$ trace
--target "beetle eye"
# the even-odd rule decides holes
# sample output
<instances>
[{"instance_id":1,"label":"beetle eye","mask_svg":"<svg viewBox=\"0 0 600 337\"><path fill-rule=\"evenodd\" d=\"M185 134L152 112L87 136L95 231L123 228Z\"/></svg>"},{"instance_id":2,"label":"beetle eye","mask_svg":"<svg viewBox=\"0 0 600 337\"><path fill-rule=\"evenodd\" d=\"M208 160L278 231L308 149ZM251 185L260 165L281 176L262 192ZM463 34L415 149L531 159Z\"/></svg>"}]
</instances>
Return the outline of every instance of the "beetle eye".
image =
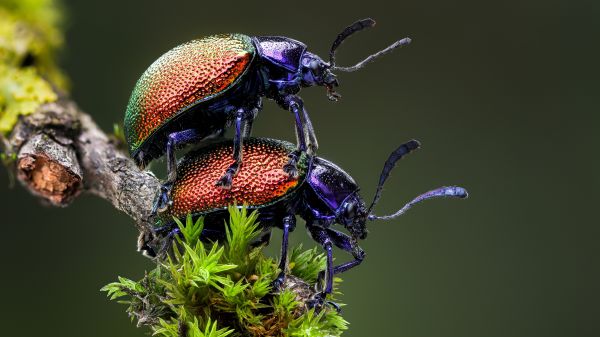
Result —
<instances>
[{"instance_id":1,"label":"beetle eye","mask_svg":"<svg viewBox=\"0 0 600 337\"><path fill-rule=\"evenodd\" d=\"M319 67L319 62L315 60L313 60L309 63L309 67L313 70L317 70Z\"/></svg>"},{"instance_id":2,"label":"beetle eye","mask_svg":"<svg viewBox=\"0 0 600 337\"><path fill-rule=\"evenodd\" d=\"M355 210L354 203L347 203L347 204L344 211L346 218L353 218L355 215Z\"/></svg>"}]
</instances>

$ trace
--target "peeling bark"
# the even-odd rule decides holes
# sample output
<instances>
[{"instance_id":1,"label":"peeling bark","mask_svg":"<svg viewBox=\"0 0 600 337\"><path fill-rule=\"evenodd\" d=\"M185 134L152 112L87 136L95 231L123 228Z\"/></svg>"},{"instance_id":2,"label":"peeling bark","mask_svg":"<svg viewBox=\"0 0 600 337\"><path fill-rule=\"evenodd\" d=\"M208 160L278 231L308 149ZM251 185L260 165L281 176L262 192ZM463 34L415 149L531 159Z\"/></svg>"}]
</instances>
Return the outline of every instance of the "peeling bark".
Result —
<instances>
[{"instance_id":1,"label":"peeling bark","mask_svg":"<svg viewBox=\"0 0 600 337\"><path fill-rule=\"evenodd\" d=\"M26 142L20 150L17 159L17 176L21 182L25 185L35 194L49 201L55 206L66 206L73 198L79 194L83 178L82 171L79 165L76 154L73 148L69 146L65 146L42 134L37 134Z\"/></svg>"}]
</instances>

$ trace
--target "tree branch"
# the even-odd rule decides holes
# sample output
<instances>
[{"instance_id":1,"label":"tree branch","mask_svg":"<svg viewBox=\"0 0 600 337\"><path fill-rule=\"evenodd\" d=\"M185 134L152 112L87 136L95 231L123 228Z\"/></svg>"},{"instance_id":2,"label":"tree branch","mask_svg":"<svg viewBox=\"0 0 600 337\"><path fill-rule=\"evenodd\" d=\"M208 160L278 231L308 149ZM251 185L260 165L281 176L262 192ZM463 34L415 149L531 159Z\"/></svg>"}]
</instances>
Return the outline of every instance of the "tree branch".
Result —
<instances>
[{"instance_id":1,"label":"tree branch","mask_svg":"<svg viewBox=\"0 0 600 337\"><path fill-rule=\"evenodd\" d=\"M150 213L153 201L160 184L158 179L150 172L140 170L127 155L120 150L118 142L102 132L89 115L85 114L73 102L66 98L62 98L55 102L41 105L33 114L22 117L16 125L7 140L10 152L17 153L17 161L15 167L17 178L31 193L47 201L52 205L64 207L82 192L91 193L109 201L118 209L124 212L136 221L140 230L145 230Z\"/></svg>"}]
</instances>

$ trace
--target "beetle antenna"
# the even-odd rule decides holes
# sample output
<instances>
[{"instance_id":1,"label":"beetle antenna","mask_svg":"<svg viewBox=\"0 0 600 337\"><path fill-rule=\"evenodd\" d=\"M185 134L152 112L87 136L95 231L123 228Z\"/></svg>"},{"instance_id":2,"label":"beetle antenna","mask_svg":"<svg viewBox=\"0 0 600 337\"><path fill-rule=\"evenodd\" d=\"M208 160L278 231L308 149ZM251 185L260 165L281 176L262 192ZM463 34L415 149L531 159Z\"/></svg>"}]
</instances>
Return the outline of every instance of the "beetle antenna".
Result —
<instances>
[{"instance_id":1,"label":"beetle antenna","mask_svg":"<svg viewBox=\"0 0 600 337\"><path fill-rule=\"evenodd\" d=\"M390 174L392 169L394 168L396 164L402 157L419 148L421 144L416 140L411 140L401 145L395 150L391 153L386 161L382 170L376 192L373 200L368 210L369 215L375 205L379 200L382 192L383 186Z\"/></svg>"},{"instance_id":2,"label":"beetle antenna","mask_svg":"<svg viewBox=\"0 0 600 337\"><path fill-rule=\"evenodd\" d=\"M376 23L372 18L367 18L355 22L344 29L337 37L332 46L330 50L329 57L329 62L331 67L335 67L335 52L337 48L341 45L343 41L351 35L364 29L373 27Z\"/></svg>"},{"instance_id":3,"label":"beetle antenna","mask_svg":"<svg viewBox=\"0 0 600 337\"><path fill-rule=\"evenodd\" d=\"M407 211L414 205L422 201L434 198L444 197L448 197L467 198L469 193L464 188L457 186L450 186L448 187L441 187L427 192L420 195L405 205L399 210L393 214L389 215L381 216L377 216L371 213L367 216L369 220L389 220L397 217L403 214Z\"/></svg>"},{"instance_id":4,"label":"beetle antenna","mask_svg":"<svg viewBox=\"0 0 600 337\"><path fill-rule=\"evenodd\" d=\"M386 48L375 53L370 55L366 58L353 66L347 67L342 67L332 66L331 69L333 70L337 70L345 72L353 72L362 68L368 63L372 61L376 58L385 54L397 48L410 44L412 40L407 37L397 41L391 45Z\"/></svg>"}]
</instances>

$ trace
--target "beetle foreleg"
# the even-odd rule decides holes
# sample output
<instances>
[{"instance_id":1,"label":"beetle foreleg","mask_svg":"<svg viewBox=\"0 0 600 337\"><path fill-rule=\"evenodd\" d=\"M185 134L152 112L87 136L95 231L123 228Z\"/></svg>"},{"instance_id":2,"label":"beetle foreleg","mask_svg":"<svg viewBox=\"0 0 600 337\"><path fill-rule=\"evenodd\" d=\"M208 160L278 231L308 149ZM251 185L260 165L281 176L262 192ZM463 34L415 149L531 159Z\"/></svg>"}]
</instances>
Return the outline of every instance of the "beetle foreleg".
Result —
<instances>
[{"instance_id":1,"label":"beetle foreleg","mask_svg":"<svg viewBox=\"0 0 600 337\"><path fill-rule=\"evenodd\" d=\"M243 123L243 128L242 137L245 138L250 137L252 132L253 122L253 118L252 118L245 120Z\"/></svg>"},{"instance_id":2,"label":"beetle foreleg","mask_svg":"<svg viewBox=\"0 0 600 337\"><path fill-rule=\"evenodd\" d=\"M303 101L297 96L293 95L285 96L284 103L290 111L294 114L295 120L295 127L297 142L297 150L293 152L289 155L290 158L287 164L283 168L286 173L293 177L297 177L298 174L297 169L297 162L302 152L306 152L307 148L306 143L307 136L302 119Z\"/></svg>"},{"instance_id":3,"label":"beetle foreleg","mask_svg":"<svg viewBox=\"0 0 600 337\"><path fill-rule=\"evenodd\" d=\"M357 241L353 238L347 234L328 228L326 230L334 245L339 248L343 250L352 254L355 260L343 263L333 268L333 274L342 273L360 264L363 260L366 254L363 249L359 247Z\"/></svg>"},{"instance_id":4,"label":"beetle foreleg","mask_svg":"<svg viewBox=\"0 0 600 337\"><path fill-rule=\"evenodd\" d=\"M296 132L297 144L297 151L305 152L307 148L306 143L306 134L304 126L302 119L301 110L303 110L303 102L298 98L296 99L291 99L289 104L289 108L294 115L295 119Z\"/></svg>"},{"instance_id":5,"label":"beetle foreleg","mask_svg":"<svg viewBox=\"0 0 600 337\"><path fill-rule=\"evenodd\" d=\"M327 266L325 271L320 272L317 282L318 285L322 284L325 278L325 286L322 292L318 293L315 298L311 301L311 306L320 306L326 303L330 304L340 311L339 306L333 302L326 300L326 296L333 291L333 278L335 274L344 272L358 265L363 261L365 254L363 250L358 245L355 239L341 232L328 228L317 226L308 225L309 231L314 240L321 244L326 251L327 255ZM352 254L355 260L349 262L343 263L337 266L333 267L332 244L337 247Z\"/></svg>"},{"instance_id":6,"label":"beetle foreleg","mask_svg":"<svg viewBox=\"0 0 600 337\"><path fill-rule=\"evenodd\" d=\"M316 154L316 152L318 148L318 144L312 123L310 119L307 111L305 107L303 105L302 110L305 123L305 133L306 131L305 137L307 140L307 147L308 153L312 155Z\"/></svg>"}]
</instances>

